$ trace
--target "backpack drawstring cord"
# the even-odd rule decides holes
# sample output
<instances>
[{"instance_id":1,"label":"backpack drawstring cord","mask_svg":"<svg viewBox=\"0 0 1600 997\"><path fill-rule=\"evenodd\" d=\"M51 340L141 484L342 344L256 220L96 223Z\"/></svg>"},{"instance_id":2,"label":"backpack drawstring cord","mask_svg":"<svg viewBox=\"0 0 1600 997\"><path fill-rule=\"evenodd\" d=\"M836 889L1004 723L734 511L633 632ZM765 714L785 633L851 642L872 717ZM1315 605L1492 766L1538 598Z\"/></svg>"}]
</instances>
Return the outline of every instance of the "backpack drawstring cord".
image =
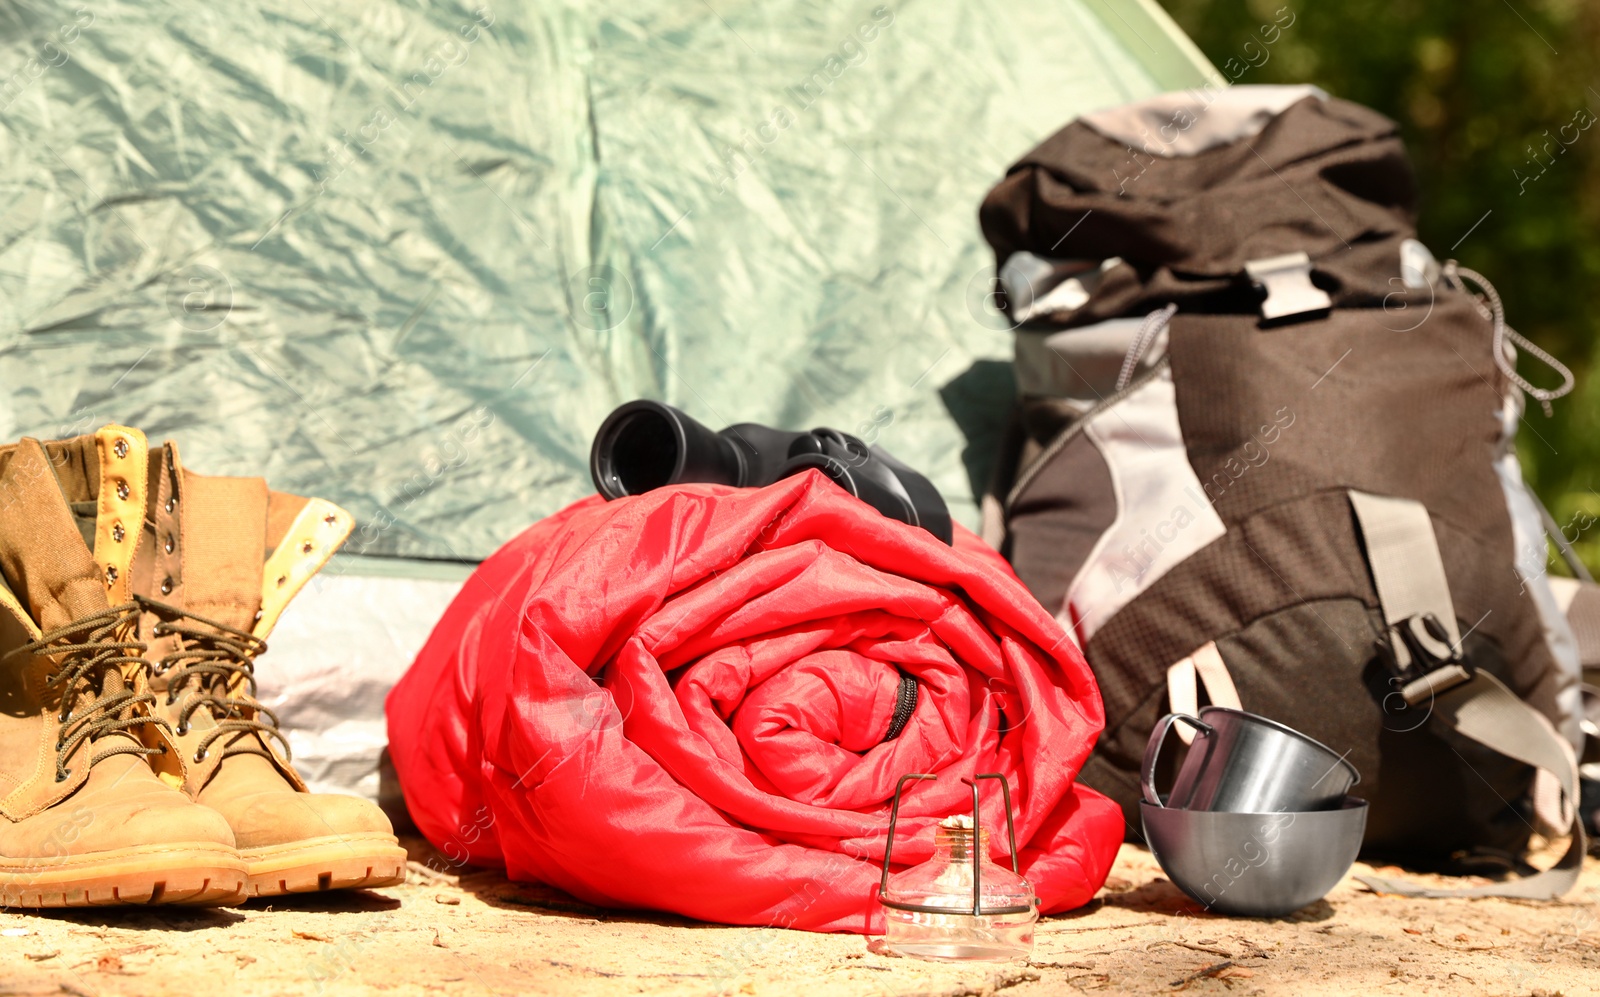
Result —
<instances>
[{"instance_id":1,"label":"backpack drawstring cord","mask_svg":"<svg viewBox=\"0 0 1600 997\"><path fill-rule=\"evenodd\" d=\"M1451 260L1442 267L1442 276L1448 285L1466 291L1465 281L1470 281L1482 291L1484 302L1473 297L1474 305L1483 317L1492 320L1494 327L1492 350L1496 364L1509 380L1540 403L1547 417L1553 416L1552 401L1568 394L1574 388L1575 380L1571 370L1550 354L1506 325L1502 300L1493 285L1482 275ZM1553 389L1538 388L1516 372L1513 355L1508 355L1507 340L1557 372L1562 378L1562 385Z\"/></svg>"},{"instance_id":2,"label":"backpack drawstring cord","mask_svg":"<svg viewBox=\"0 0 1600 997\"><path fill-rule=\"evenodd\" d=\"M1115 391L1121 391L1130 383L1137 366L1160 332L1164 330L1178 309L1177 303L1170 303L1164 307L1148 314L1141 325L1124 359L1115 387Z\"/></svg>"}]
</instances>

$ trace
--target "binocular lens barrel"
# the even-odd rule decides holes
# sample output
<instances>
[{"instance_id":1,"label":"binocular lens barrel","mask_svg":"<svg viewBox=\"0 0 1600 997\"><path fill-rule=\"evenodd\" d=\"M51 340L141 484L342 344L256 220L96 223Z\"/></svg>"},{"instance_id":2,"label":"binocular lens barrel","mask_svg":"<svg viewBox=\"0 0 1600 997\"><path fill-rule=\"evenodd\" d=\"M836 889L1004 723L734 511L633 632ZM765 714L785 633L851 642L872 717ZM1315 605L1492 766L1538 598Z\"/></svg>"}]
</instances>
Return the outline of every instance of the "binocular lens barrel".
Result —
<instances>
[{"instance_id":1,"label":"binocular lens barrel","mask_svg":"<svg viewBox=\"0 0 1600 997\"><path fill-rule=\"evenodd\" d=\"M606 463L610 473L604 477L621 496L638 494L672 483L674 470L681 452L671 422L657 412L637 411L626 416L615 425L610 436Z\"/></svg>"},{"instance_id":2,"label":"binocular lens barrel","mask_svg":"<svg viewBox=\"0 0 1600 997\"><path fill-rule=\"evenodd\" d=\"M743 485L743 465L733 443L673 407L642 399L619 407L601 425L591 451L591 473L598 490L609 500L643 493L659 487L684 482L705 482L732 485Z\"/></svg>"}]
</instances>

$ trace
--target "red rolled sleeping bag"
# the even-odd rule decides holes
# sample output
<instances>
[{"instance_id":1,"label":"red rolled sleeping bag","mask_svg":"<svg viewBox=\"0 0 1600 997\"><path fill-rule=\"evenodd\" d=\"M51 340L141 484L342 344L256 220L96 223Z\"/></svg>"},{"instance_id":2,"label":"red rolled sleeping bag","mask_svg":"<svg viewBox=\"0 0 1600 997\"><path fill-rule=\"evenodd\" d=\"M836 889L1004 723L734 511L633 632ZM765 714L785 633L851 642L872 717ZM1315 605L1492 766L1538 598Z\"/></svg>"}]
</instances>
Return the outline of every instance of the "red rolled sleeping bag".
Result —
<instances>
[{"instance_id":1,"label":"red rolled sleeping bag","mask_svg":"<svg viewBox=\"0 0 1600 997\"><path fill-rule=\"evenodd\" d=\"M759 489L679 484L611 502L588 498L529 528L479 566L386 703L391 752L410 813L429 841L455 859L504 868L511 879L542 881L596 905L658 909L716 922L877 933L884 923L875 899L893 789L903 773L937 772L938 781L908 784L896 837L895 865L928 859L936 819L971 809L971 775L999 771L1009 782L1022 869L1049 914L1082 905L1102 886L1124 833L1120 812L1106 798L1073 782L1104 723L1099 692L1079 649L994 552L959 527L953 549L921 530L884 517L813 470ZM1008 862L999 787L983 781L983 818L997 861ZM915 678L916 704L898 737L885 739L903 694L902 674Z\"/></svg>"}]
</instances>

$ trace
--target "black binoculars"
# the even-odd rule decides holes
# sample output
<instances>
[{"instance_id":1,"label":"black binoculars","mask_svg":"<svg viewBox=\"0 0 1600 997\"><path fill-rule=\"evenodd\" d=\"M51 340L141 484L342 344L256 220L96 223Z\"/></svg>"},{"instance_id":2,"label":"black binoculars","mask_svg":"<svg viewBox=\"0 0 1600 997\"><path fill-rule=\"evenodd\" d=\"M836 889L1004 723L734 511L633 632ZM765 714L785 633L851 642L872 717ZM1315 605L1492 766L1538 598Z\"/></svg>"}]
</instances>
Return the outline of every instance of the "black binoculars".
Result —
<instances>
[{"instance_id":1,"label":"black binoculars","mask_svg":"<svg viewBox=\"0 0 1600 997\"><path fill-rule=\"evenodd\" d=\"M591 450L590 469L597 490L609 501L667 485L693 481L738 486L763 486L813 467L887 517L923 528L948 545L953 541L952 523L946 505L932 483L882 450L837 430L820 428L805 432L788 432L753 423L736 424L716 433L675 408L655 401L641 400L626 403L611 413L598 430Z\"/></svg>"}]
</instances>

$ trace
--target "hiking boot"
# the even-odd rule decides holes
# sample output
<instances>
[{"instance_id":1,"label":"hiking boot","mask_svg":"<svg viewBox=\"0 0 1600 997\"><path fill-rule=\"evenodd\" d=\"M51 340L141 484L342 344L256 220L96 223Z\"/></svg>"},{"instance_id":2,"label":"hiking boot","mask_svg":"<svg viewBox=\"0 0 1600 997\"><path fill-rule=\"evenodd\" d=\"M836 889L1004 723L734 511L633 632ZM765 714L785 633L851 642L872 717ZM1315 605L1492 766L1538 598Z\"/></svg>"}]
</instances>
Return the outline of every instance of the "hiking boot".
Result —
<instances>
[{"instance_id":1,"label":"hiking boot","mask_svg":"<svg viewBox=\"0 0 1600 997\"><path fill-rule=\"evenodd\" d=\"M179 791L182 778L177 752L152 708L143 646L136 638L140 615L129 594L130 563L140 540L146 470L146 442L138 431L112 425L91 436L45 445L31 438L0 450L0 704L0 906L45 907L140 903L227 904L245 897L246 871L226 820Z\"/></svg>"},{"instance_id":2,"label":"hiking boot","mask_svg":"<svg viewBox=\"0 0 1600 997\"><path fill-rule=\"evenodd\" d=\"M140 635L148 643L157 713L171 724L185 768L184 790L198 802L223 814L248 865L248 890L251 896L397 885L405 880L406 858L384 813L373 803L355 796L311 793L289 762L290 748L272 711L255 699L254 661L268 649L265 640L286 605L349 535L352 517L331 503L268 491L263 479L201 476L183 468L174 443L150 454L145 549L134 563L135 598L143 611Z\"/></svg>"}]
</instances>

